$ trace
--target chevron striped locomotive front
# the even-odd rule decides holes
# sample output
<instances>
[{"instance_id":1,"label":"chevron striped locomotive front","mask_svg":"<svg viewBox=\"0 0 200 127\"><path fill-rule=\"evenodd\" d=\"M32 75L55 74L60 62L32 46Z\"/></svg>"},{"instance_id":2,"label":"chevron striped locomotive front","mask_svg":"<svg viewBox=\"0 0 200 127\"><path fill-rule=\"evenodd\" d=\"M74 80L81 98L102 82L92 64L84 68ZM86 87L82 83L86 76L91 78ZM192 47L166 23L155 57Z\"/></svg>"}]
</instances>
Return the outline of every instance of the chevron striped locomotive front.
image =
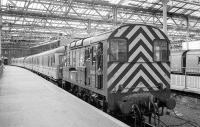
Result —
<instances>
[{"instance_id":1,"label":"chevron striped locomotive front","mask_svg":"<svg viewBox=\"0 0 200 127\"><path fill-rule=\"evenodd\" d=\"M169 51L169 41L166 35L162 31L157 28L151 26L143 25L126 25L117 29L109 36L108 41L107 73L108 103L109 110L113 111L120 110L124 114L129 114L137 108L143 114L147 114L153 112L151 111L158 112L157 108L162 107L166 107L172 110L175 106L175 102L170 96L170 74Z\"/></svg>"},{"instance_id":2,"label":"chevron striped locomotive front","mask_svg":"<svg viewBox=\"0 0 200 127\"><path fill-rule=\"evenodd\" d=\"M112 113L118 114L125 116L130 116L133 112L137 112L137 116L146 115L150 115L153 113L158 114L158 107L166 107L170 109L175 108L175 101L170 98L170 74L169 51L169 40L163 32L157 28L150 26L138 24L129 24L120 27L110 32L85 39L73 42L66 47L64 58L63 77L64 87L85 100L93 104L103 108Z\"/></svg>"}]
</instances>

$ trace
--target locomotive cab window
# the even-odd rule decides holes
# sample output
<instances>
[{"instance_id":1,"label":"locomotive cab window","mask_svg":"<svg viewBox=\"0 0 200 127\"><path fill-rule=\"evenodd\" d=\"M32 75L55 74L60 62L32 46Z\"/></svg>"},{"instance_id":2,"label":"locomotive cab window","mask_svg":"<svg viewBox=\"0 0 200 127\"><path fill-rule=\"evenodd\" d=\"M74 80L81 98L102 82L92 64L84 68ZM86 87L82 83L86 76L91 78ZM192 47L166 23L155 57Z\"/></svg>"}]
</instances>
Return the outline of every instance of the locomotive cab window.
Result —
<instances>
[{"instance_id":1,"label":"locomotive cab window","mask_svg":"<svg viewBox=\"0 0 200 127\"><path fill-rule=\"evenodd\" d=\"M154 40L154 61L158 62L162 62L165 61L165 62L169 61L169 55L168 46L168 42L165 40Z\"/></svg>"},{"instance_id":2,"label":"locomotive cab window","mask_svg":"<svg viewBox=\"0 0 200 127\"><path fill-rule=\"evenodd\" d=\"M127 40L123 39L115 38L117 39L113 39L109 40L109 61L113 62L115 61L122 62L126 62L127 60Z\"/></svg>"}]
</instances>

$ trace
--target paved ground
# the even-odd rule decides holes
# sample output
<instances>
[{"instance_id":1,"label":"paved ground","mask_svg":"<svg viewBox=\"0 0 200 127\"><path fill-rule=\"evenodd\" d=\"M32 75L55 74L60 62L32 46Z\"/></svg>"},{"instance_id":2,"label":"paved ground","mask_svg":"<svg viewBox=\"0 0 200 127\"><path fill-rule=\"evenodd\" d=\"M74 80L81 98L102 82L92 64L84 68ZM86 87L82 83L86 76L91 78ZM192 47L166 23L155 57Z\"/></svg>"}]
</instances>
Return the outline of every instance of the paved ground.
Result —
<instances>
[{"instance_id":1,"label":"paved ground","mask_svg":"<svg viewBox=\"0 0 200 127\"><path fill-rule=\"evenodd\" d=\"M56 86L53 84L27 70L21 68L10 66L6 66L3 74L0 78L0 127L117 127L121 126L126 127L126 125L110 116L86 103Z\"/></svg>"},{"instance_id":2,"label":"paved ground","mask_svg":"<svg viewBox=\"0 0 200 127\"><path fill-rule=\"evenodd\" d=\"M169 126L167 127L172 127L180 125L178 126L181 127L200 127L200 100L198 99L191 98L189 97L177 96L176 99L177 104L175 109L173 110L175 111L170 111L170 115L167 115L163 117L161 117L161 120L165 123L161 124L164 127Z\"/></svg>"}]
</instances>

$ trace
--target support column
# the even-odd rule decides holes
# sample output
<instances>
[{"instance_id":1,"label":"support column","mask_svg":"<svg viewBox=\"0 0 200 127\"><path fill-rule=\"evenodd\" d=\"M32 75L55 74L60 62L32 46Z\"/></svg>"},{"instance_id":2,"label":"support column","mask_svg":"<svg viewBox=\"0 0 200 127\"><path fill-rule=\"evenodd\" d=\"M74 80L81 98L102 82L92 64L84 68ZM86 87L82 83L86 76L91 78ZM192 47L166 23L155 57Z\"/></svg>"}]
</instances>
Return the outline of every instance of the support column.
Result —
<instances>
[{"instance_id":1,"label":"support column","mask_svg":"<svg viewBox=\"0 0 200 127\"><path fill-rule=\"evenodd\" d=\"M89 35L90 37L91 35L91 20L88 20L88 23L87 32Z\"/></svg>"},{"instance_id":2,"label":"support column","mask_svg":"<svg viewBox=\"0 0 200 127\"><path fill-rule=\"evenodd\" d=\"M189 21L189 17L186 17L187 29L187 39L191 38L190 37L190 32L189 34L190 26Z\"/></svg>"},{"instance_id":3,"label":"support column","mask_svg":"<svg viewBox=\"0 0 200 127\"><path fill-rule=\"evenodd\" d=\"M0 13L0 59L2 56L1 57L2 53L2 51L1 53L2 49L1 44L2 44L1 39L2 41L2 33L1 35L2 31L2 15ZM0 11L1 9L1 0L0 1Z\"/></svg>"},{"instance_id":4,"label":"support column","mask_svg":"<svg viewBox=\"0 0 200 127\"><path fill-rule=\"evenodd\" d=\"M166 35L168 35L167 32L167 6L168 0L162 0L163 6L163 30Z\"/></svg>"},{"instance_id":5,"label":"support column","mask_svg":"<svg viewBox=\"0 0 200 127\"><path fill-rule=\"evenodd\" d=\"M187 30L187 36L186 34L187 44L187 51L189 49L189 45L188 41L190 40L190 36L189 32L190 26L189 21L189 17L186 17Z\"/></svg>"},{"instance_id":6,"label":"support column","mask_svg":"<svg viewBox=\"0 0 200 127\"><path fill-rule=\"evenodd\" d=\"M113 23L115 27L117 24L117 7L115 7L117 6L113 7Z\"/></svg>"}]
</instances>

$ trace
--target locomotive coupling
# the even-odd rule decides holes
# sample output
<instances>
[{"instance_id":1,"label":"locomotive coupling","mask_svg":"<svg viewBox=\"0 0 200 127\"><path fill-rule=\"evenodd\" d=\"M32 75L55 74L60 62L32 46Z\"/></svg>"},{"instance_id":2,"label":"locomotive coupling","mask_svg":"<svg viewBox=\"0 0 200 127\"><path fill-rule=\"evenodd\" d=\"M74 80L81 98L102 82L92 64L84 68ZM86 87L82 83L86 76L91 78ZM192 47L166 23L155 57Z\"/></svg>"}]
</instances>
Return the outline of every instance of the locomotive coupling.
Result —
<instances>
[{"instance_id":1,"label":"locomotive coupling","mask_svg":"<svg viewBox=\"0 0 200 127\"><path fill-rule=\"evenodd\" d=\"M174 109L176 105L176 102L174 98L170 97L170 92L171 94L170 89L166 88L165 89L161 89L157 92L154 94L155 98L154 102L157 103L158 108L159 107L165 107L169 109Z\"/></svg>"},{"instance_id":2,"label":"locomotive coupling","mask_svg":"<svg viewBox=\"0 0 200 127\"><path fill-rule=\"evenodd\" d=\"M152 95L149 93L136 93L138 94L134 94L127 96L123 97L119 102L118 100L118 106L120 110L123 114L130 114L132 112L133 106L134 105L138 105L139 108L145 112L148 112L152 110L153 107L154 109L153 102L153 95Z\"/></svg>"},{"instance_id":3,"label":"locomotive coupling","mask_svg":"<svg viewBox=\"0 0 200 127\"><path fill-rule=\"evenodd\" d=\"M169 109L174 109L176 105L176 103L175 99L169 97L169 94L165 93L169 91L163 90L162 90L155 94L156 95L149 93L140 93L134 94L127 96L122 97L118 102L118 107L123 114L130 114L132 111L132 106L134 105L138 105L140 109L144 111L145 112L151 112L156 107L165 107Z\"/></svg>"}]
</instances>

